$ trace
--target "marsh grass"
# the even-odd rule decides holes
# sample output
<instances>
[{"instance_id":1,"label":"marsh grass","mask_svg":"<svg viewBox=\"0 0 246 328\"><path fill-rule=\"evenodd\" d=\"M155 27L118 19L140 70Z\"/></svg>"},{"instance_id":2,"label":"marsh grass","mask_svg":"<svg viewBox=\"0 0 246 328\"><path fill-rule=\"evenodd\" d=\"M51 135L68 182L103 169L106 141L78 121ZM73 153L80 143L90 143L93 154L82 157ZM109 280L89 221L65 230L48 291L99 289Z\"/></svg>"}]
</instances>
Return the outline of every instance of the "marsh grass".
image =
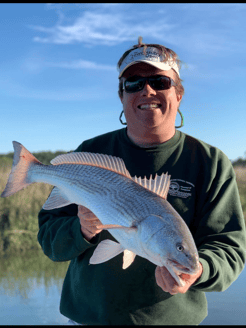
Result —
<instances>
[{"instance_id":1,"label":"marsh grass","mask_svg":"<svg viewBox=\"0 0 246 328\"><path fill-rule=\"evenodd\" d=\"M234 168L235 174L236 172L237 182L242 184L245 183L246 183L246 166L242 167L244 166L235 166Z\"/></svg>"},{"instance_id":2,"label":"marsh grass","mask_svg":"<svg viewBox=\"0 0 246 328\"><path fill-rule=\"evenodd\" d=\"M53 187L47 184L41 183L35 183L9 197L3 198L0 197L0 255L22 253L27 251L40 249L40 246L37 240L38 226L38 221L37 217L39 212L50 193ZM235 169L242 207L243 209L245 219L246 217L246 167L235 167ZM5 188L12 164L12 159L2 157L0 160L0 195Z\"/></svg>"},{"instance_id":3,"label":"marsh grass","mask_svg":"<svg viewBox=\"0 0 246 328\"><path fill-rule=\"evenodd\" d=\"M234 168L235 174L236 172L237 183L239 191L240 197L241 202L244 215L245 221L246 223L246 166L235 166Z\"/></svg>"},{"instance_id":4,"label":"marsh grass","mask_svg":"<svg viewBox=\"0 0 246 328\"><path fill-rule=\"evenodd\" d=\"M37 241L38 225L37 216L42 206L46 200L52 188L52 186L42 183L37 184L33 184L11 196L4 198L0 198L0 256L9 252L14 253L24 252L28 250L41 248ZM0 194L3 191L7 182L9 174L11 170L11 166L10 166L0 162Z\"/></svg>"}]
</instances>

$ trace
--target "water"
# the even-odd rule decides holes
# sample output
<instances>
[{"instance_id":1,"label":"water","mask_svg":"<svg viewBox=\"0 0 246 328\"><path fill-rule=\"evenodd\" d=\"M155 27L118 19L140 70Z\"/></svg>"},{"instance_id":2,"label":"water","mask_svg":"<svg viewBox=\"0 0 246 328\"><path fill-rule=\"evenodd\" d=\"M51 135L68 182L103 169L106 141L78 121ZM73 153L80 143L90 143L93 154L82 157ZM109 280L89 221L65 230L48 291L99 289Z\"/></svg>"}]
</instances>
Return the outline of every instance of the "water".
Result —
<instances>
[{"instance_id":1,"label":"water","mask_svg":"<svg viewBox=\"0 0 246 328\"><path fill-rule=\"evenodd\" d=\"M63 325L67 323L69 319L60 314L59 309L60 298L62 286L69 262L53 262L44 255L42 251L18 256L13 256L0 260L0 325Z\"/></svg>"},{"instance_id":2,"label":"water","mask_svg":"<svg viewBox=\"0 0 246 328\"><path fill-rule=\"evenodd\" d=\"M32 278L33 290L28 293L27 297L17 290L16 293L11 295L6 291L4 293L0 292L0 324L3 325L59 325L67 323L68 319L61 315L59 311L60 291L55 284L49 288L48 293L46 291L43 282L41 285L37 285L36 280Z\"/></svg>"},{"instance_id":3,"label":"water","mask_svg":"<svg viewBox=\"0 0 246 328\"><path fill-rule=\"evenodd\" d=\"M244 269L237 279L226 291L220 292L214 292L206 293L208 304L208 315L201 324L202 325L246 325L246 269Z\"/></svg>"},{"instance_id":4,"label":"water","mask_svg":"<svg viewBox=\"0 0 246 328\"><path fill-rule=\"evenodd\" d=\"M59 309L60 298L63 281L69 264L68 262L57 263L50 261L41 251L21 256L13 256L0 260L0 325L65 325L68 319L60 314ZM217 293L206 293L208 304L208 316L200 325L246 325L246 270L244 270L239 277L226 291Z\"/></svg>"}]
</instances>

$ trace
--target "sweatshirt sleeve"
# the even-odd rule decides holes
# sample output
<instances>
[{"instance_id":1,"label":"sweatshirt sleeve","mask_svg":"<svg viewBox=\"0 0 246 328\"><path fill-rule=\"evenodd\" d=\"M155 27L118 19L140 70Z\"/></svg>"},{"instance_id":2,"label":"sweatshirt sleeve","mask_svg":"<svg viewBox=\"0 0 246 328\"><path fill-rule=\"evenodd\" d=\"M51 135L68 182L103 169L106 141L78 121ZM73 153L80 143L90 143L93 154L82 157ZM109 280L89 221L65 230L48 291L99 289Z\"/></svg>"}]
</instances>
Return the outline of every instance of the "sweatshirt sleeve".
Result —
<instances>
[{"instance_id":1,"label":"sweatshirt sleeve","mask_svg":"<svg viewBox=\"0 0 246 328\"><path fill-rule=\"evenodd\" d=\"M38 240L45 254L53 261L68 261L73 259L80 255L89 248L98 244L100 236L97 235L88 242L82 235L80 223L77 214L77 209L78 207L75 203L64 207L52 210L41 210L38 215L39 227Z\"/></svg>"},{"instance_id":2,"label":"sweatshirt sleeve","mask_svg":"<svg viewBox=\"0 0 246 328\"><path fill-rule=\"evenodd\" d=\"M38 240L45 254L53 261L68 261L73 259L80 255L88 249L98 244L100 239L100 234L97 235L88 242L82 235L80 223L79 219L77 215L78 207L75 203L70 205L51 210L47 210L41 209L38 215L39 229L38 236ZM74 151L81 151L81 145Z\"/></svg>"},{"instance_id":3,"label":"sweatshirt sleeve","mask_svg":"<svg viewBox=\"0 0 246 328\"><path fill-rule=\"evenodd\" d=\"M223 291L229 287L238 277L244 267L246 256L246 239L245 222L234 170L228 158L226 157L218 161L215 169L209 172L210 178L205 190L201 188L202 201L199 201L200 213L195 220L196 227L194 237L198 250L200 261L203 266L203 272L201 276L192 287L198 290L206 292L219 291Z\"/></svg>"}]
</instances>

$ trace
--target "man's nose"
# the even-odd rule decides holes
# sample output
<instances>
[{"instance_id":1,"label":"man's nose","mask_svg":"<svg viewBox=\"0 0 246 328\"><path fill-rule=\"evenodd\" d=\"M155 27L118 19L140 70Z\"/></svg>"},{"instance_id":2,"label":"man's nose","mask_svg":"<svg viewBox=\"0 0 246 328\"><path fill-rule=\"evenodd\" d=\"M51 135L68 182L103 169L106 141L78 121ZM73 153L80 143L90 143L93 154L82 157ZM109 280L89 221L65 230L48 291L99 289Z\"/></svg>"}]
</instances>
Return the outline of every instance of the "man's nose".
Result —
<instances>
[{"instance_id":1,"label":"man's nose","mask_svg":"<svg viewBox=\"0 0 246 328\"><path fill-rule=\"evenodd\" d=\"M149 85L148 81L145 81L145 84L143 88L140 92L141 92L141 96L147 96L156 95L156 90L155 90Z\"/></svg>"}]
</instances>

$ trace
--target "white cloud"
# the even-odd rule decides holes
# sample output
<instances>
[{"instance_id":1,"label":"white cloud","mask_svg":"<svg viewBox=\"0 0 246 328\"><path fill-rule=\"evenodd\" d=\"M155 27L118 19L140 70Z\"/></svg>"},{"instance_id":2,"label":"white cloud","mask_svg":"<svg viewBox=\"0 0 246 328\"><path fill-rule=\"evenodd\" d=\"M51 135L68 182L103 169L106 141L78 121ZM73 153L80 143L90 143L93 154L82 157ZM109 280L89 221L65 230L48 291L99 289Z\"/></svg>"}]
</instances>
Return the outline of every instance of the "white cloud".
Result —
<instances>
[{"instance_id":1,"label":"white cloud","mask_svg":"<svg viewBox=\"0 0 246 328\"><path fill-rule=\"evenodd\" d=\"M157 21L153 15L148 20L141 20L137 23L133 14L127 15L117 12L107 13L101 12L85 11L82 15L73 22L69 24L64 24L61 19L54 27L48 28L40 26L30 26L35 30L46 34L46 37L36 36L33 41L39 42L61 44L70 44L78 42L84 43L88 45L108 45L106 46L114 45L131 40L137 40L137 37L142 34L146 37L157 38L160 34L171 31L176 25L172 23L168 24L163 17Z\"/></svg>"},{"instance_id":2,"label":"white cloud","mask_svg":"<svg viewBox=\"0 0 246 328\"><path fill-rule=\"evenodd\" d=\"M117 46L124 42L137 43L138 36L143 36L143 41L163 44L177 52L184 64L182 66L182 72L186 76L205 77L201 70L205 71L208 67L214 66L214 75L222 64L223 60L233 61L233 56L237 53L236 61L238 66L246 52L244 30L241 26L245 25L244 21L246 5L206 4L91 4L48 4L49 9L55 10L57 14L57 22L52 27L38 26L31 26L37 32L34 41L41 43L62 44L82 44L86 47L101 46ZM67 69L96 69L116 72L116 67L89 61L82 59L68 61L44 63L44 66L57 67ZM35 70L38 63L31 61L28 68ZM184 63L187 59L191 63L188 68Z\"/></svg>"},{"instance_id":3,"label":"white cloud","mask_svg":"<svg viewBox=\"0 0 246 328\"><path fill-rule=\"evenodd\" d=\"M234 52L236 48L245 50L245 46L242 40L243 35L235 35L235 28L238 28L244 21L244 12L246 5L239 6L233 4L226 6L226 4L90 4L49 4L48 7L55 9L58 16L57 22L53 27L35 26L31 27L40 33L34 37L34 41L42 43L65 44L69 44L82 43L86 46L94 46L99 45L112 46L120 44L126 41L132 41L137 42L137 36L142 35L145 41L156 42L186 49L192 49L192 52L199 54L207 53L213 55L220 54L224 51Z\"/></svg>"},{"instance_id":4,"label":"white cloud","mask_svg":"<svg viewBox=\"0 0 246 328\"><path fill-rule=\"evenodd\" d=\"M100 64L93 62L85 60L75 60L77 61L66 62L50 63L46 63L47 66L52 67L62 68L69 69L90 69L103 70L116 71L116 67L112 65L106 65Z\"/></svg>"}]
</instances>

